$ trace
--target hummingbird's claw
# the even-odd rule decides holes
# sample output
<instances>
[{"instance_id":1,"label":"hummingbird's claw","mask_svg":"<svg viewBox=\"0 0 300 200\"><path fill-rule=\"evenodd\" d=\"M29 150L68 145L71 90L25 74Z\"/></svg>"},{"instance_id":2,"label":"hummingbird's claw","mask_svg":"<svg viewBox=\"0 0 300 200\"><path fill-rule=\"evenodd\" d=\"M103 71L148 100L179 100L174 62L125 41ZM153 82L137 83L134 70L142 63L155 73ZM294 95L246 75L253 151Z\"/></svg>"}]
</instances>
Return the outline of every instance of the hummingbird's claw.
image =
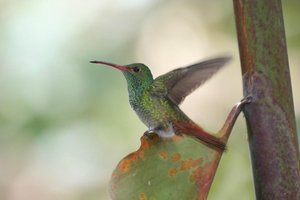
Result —
<instances>
[{"instance_id":1,"label":"hummingbird's claw","mask_svg":"<svg viewBox=\"0 0 300 200\"><path fill-rule=\"evenodd\" d=\"M152 139L156 133L154 130L148 130L144 132L144 137L145 135L148 139Z\"/></svg>"}]
</instances>

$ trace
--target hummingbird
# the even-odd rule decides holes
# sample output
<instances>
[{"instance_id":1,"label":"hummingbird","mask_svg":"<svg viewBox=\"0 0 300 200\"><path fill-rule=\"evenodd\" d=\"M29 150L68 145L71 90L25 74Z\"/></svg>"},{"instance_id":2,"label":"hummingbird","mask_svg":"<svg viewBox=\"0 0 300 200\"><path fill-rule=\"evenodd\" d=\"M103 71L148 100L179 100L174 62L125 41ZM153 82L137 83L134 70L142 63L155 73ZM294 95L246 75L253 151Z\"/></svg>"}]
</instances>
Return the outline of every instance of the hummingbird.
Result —
<instances>
[{"instance_id":1,"label":"hummingbird","mask_svg":"<svg viewBox=\"0 0 300 200\"><path fill-rule=\"evenodd\" d=\"M201 85L226 64L231 58L229 57L219 57L207 60L185 67L175 69L154 79L150 70L145 64L139 63L135 63L127 65L121 65L103 61L90 61L90 63L103 64L120 70L126 78L129 96L129 103L140 119L149 129L143 134L150 136L155 133L163 138L171 137L175 135L187 135L196 139L200 142L208 146L217 150L224 151L226 146L225 141L207 132L188 117L179 107L187 95L191 93Z\"/></svg>"}]
</instances>

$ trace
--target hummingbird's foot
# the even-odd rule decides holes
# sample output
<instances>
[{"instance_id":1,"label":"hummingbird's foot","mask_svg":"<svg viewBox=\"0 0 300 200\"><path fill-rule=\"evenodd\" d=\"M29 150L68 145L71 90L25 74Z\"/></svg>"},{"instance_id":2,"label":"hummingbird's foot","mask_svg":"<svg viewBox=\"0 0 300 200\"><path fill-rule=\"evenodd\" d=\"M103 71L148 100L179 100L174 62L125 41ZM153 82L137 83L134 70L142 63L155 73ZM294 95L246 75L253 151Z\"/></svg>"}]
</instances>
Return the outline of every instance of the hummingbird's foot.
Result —
<instances>
[{"instance_id":1,"label":"hummingbird's foot","mask_svg":"<svg viewBox=\"0 0 300 200\"><path fill-rule=\"evenodd\" d=\"M144 132L144 136L145 136L150 139L154 139L153 138L156 134L155 130L148 130Z\"/></svg>"}]
</instances>

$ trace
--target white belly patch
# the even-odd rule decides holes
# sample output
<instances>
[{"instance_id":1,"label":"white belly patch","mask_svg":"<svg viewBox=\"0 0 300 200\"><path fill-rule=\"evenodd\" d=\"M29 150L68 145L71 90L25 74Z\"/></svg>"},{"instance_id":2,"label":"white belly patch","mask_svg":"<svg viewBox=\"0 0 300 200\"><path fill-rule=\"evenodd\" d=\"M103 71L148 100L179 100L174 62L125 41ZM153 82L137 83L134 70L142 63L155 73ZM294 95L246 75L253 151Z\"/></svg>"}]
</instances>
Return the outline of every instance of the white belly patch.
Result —
<instances>
[{"instance_id":1,"label":"white belly patch","mask_svg":"<svg viewBox=\"0 0 300 200\"><path fill-rule=\"evenodd\" d=\"M175 135L175 132L172 124L170 122L168 126L168 127L163 129L159 129L155 128L151 130L155 130L154 132L158 134L159 136L163 138L167 138L171 137Z\"/></svg>"}]
</instances>

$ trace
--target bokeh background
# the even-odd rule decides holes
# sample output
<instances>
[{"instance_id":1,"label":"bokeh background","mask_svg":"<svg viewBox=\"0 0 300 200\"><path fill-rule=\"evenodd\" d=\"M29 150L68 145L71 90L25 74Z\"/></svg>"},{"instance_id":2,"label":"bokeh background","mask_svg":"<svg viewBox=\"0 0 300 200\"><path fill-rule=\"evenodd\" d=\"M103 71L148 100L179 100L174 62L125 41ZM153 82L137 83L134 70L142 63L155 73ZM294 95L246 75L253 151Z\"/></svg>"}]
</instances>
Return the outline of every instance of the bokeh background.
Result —
<instances>
[{"instance_id":1,"label":"bokeh background","mask_svg":"<svg viewBox=\"0 0 300 200\"><path fill-rule=\"evenodd\" d=\"M121 158L139 147L139 138L146 128L132 111L128 102L126 83L120 72L110 68L89 64L89 60L103 60L123 64L142 62L150 66L155 77L174 68L187 65L208 57L227 54L233 55L233 61L212 79L186 99L181 107L190 117L208 130L215 132L220 128L233 104L242 98L241 75L232 1L219 1L189 0L185 1L139 0L97 0L80 1L60 0L49 1L29 0L25 1L9 0L1 0L0 5L0 193L0 200L109 200L108 185L111 173ZM209 198L215 200L247 200L254 199L254 194L244 118L241 114L229 141L228 150L223 157L210 193ZM283 1L284 15L294 96L294 101L299 131L300 107L300 62L299 58L300 52L300 1Z\"/></svg>"}]
</instances>

